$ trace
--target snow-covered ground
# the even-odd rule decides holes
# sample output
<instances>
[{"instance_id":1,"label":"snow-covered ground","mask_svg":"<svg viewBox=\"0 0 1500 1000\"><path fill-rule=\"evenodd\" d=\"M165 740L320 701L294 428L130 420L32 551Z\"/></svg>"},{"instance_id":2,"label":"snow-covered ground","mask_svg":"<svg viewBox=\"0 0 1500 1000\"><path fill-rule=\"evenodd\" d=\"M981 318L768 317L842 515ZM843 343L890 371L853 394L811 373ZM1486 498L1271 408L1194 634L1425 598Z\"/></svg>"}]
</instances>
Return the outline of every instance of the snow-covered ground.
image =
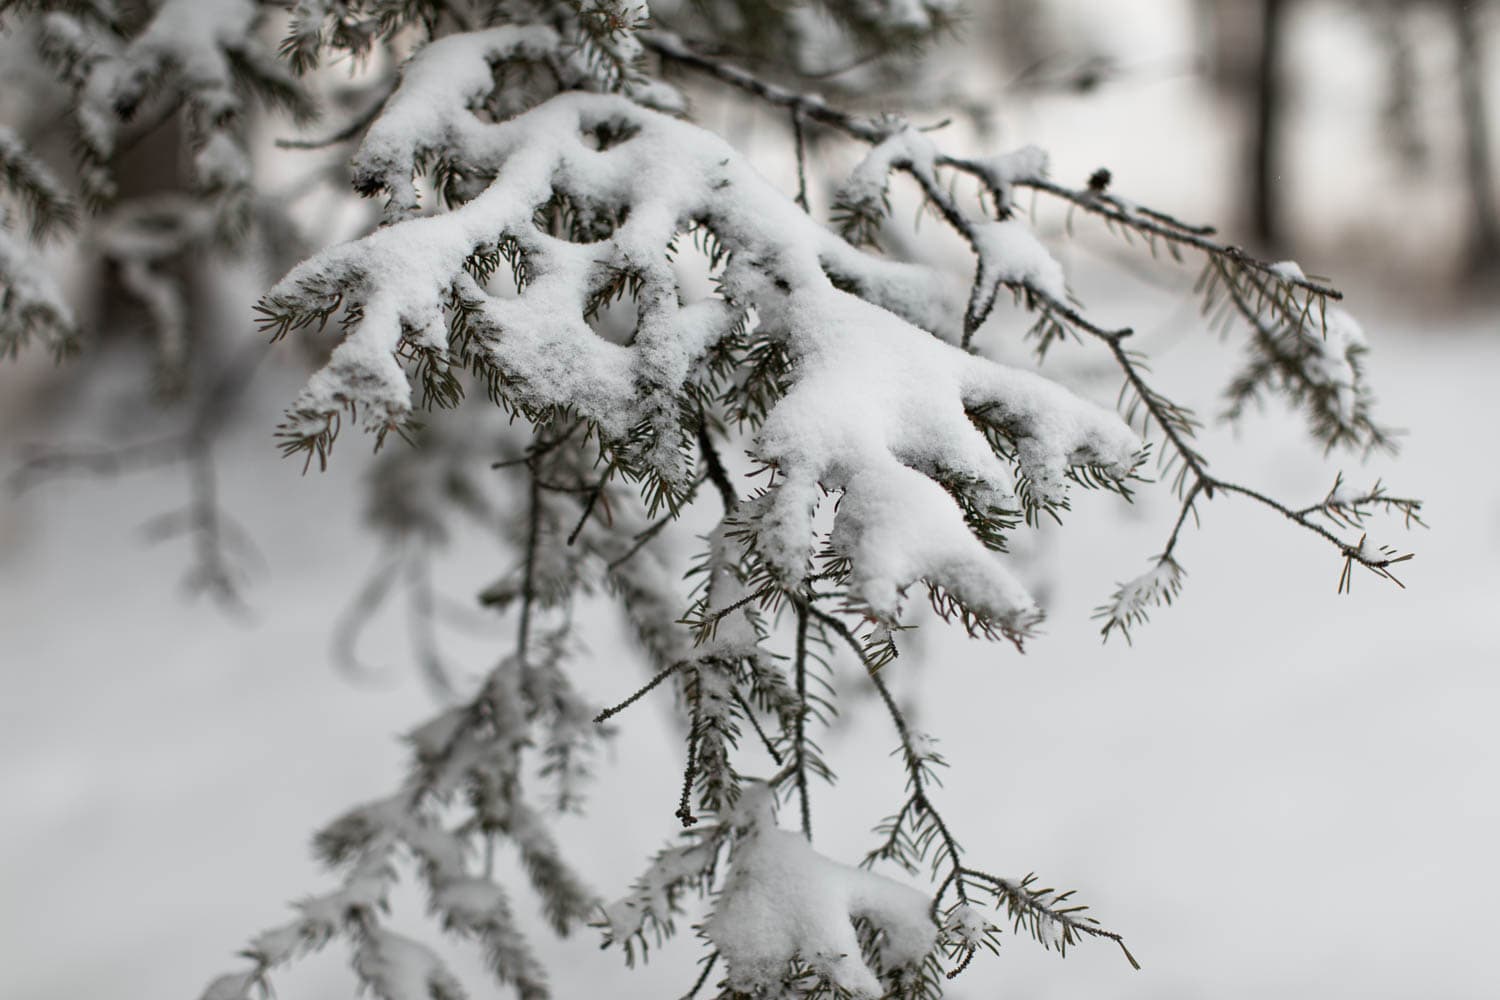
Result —
<instances>
[{"instance_id":1,"label":"snow-covered ground","mask_svg":"<svg viewBox=\"0 0 1500 1000\"><path fill-rule=\"evenodd\" d=\"M1484 997L1500 991L1500 975L1487 960L1500 835L1500 634L1492 618L1500 596L1500 475L1484 453L1484 434L1500 417L1493 383L1500 366L1494 316L1477 315L1434 328L1403 318L1375 325L1375 370L1388 416L1412 428L1402 459L1348 472L1357 484L1378 474L1426 498L1432 530L1417 533L1405 591L1359 576L1352 596L1336 597L1337 555L1263 511L1220 498L1184 548L1188 590L1127 645L1098 646L1087 610L1159 546L1173 509L1160 492L1124 516L1090 496L1073 515L1083 530L1054 532L1052 624L1025 656L936 634L893 668L903 688L921 690L923 727L941 736L953 767L941 800L965 843L992 867L1068 883L1129 941L1146 968L1134 974L1109 947L1084 947L1063 963L1020 940L973 970L958 996L1006 995ZM231 444L224 493L266 551L269 577L252 592L257 621L247 626L178 599L172 585L185 560L181 549L145 546L131 528L181 499L176 472L50 485L5 508L0 555L1 726L0 934L7 943L3 994L39 1000L112 992L129 997L192 997L251 932L281 919L284 900L322 885L305 851L307 833L342 807L387 788L402 758L392 735L428 708L417 680L397 671L384 686L356 685L326 664L329 621L369 559L350 511L358 457L350 447L326 476L302 478L273 456L263 430L249 425ZM589 821L565 823L565 837L602 894L620 892L648 852L672 832L677 750L658 705L633 712ZM832 854L859 855L900 782L879 713L865 712L833 744L844 781L818 802L820 845ZM1291 498L1318 499L1328 486L1328 465L1301 441L1297 419L1274 414L1210 439L1223 469ZM689 980L692 947L668 948L645 972L625 976L586 939L548 947L563 995L666 996ZM1224 350L1206 337L1181 343L1158 368L1163 385L1183 384ZM336 954L281 980L290 999L348 985ZM600 702L630 687L637 672L600 645L588 681Z\"/></svg>"}]
</instances>

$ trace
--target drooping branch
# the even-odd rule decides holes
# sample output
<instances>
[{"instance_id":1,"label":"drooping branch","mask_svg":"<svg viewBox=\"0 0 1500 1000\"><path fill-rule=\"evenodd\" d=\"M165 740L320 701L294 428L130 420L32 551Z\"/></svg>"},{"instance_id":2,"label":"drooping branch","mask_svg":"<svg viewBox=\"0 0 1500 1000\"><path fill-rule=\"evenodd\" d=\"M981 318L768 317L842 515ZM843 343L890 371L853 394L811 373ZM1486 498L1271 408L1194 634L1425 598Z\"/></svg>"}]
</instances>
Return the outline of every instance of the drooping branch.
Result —
<instances>
[{"instance_id":1,"label":"drooping branch","mask_svg":"<svg viewBox=\"0 0 1500 1000\"><path fill-rule=\"evenodd\" d=\"M1114 940L1134 968L1141 968L1119 934L1104 929L1078 905L1065 906L1073 893L1033 888L1034 875L1013 883L966 865L956 837L931 800L928 789L929 770L942 759L919 744L877 667L870 661L866 647L841 620L811 607L808 612L823 626L835 633L855 654L875 688L898 735L907 777L907 799L900 811L883 825L888 832L885 842L866 858L866 864L878 859L893 859L912 869L936 847L937 856L932 859L933 870L947 869L931 900L929 910L936 922L942 913L952 967L946 977L952 978L966 969L980 947L994 948L994 929L971 909L975 890L990 894L996 906L1005 908L1016 930L1026 930L1038 943L1064 951L1083 936ZM944 900L951 888L957 901L945 908Z\"/></svg>"},{"instance_id":2,"label":"drooping branch","mask_svg":"<svg viewBox=\"0 0 1500 1000\"><path fill-rule=\"evenodd\" d=\"M1088 191L1076 191L1054 183L1037 174L1003 170L996 163L949 156L914 144L900 145L898 126L873 122L830 107L820 100L762 81L736 67L696 53L671 36L649 36L645 44L662 57L703 72L777 106L880 147L895 144L883 162L912 176L946 223L967 241L980 261L963 324L963 343L966 348L995 305L994 288L1010 286L1048 314L1106 345L1136 399L1166 437L1174 458L1182 462L1177 484L1184 503L1168 545L1146 585L1133 587L1127 597L1169 600L1180 584L1180 572L1171 554L1186 515L1199 495L1211 499L1215 490L1242 495L1276 511L1335 545L1346 560L1340 590L1347 589L1348 565L1358 564L1400 585L1389 569L1411 555L1343 540L1263 492L1209 475L1206 460L1189 441L1195 422L1190 412L1164 397L1146 382L1139 360L1121 343L1132 331L1100 327L1038 285L1036 279L1005 277L986 283L986 227L994 224L971 217L938 181L934 168L947 165L980 178L1005 214L1008 210L1011 186L1031 186L1141 235L1206 253L1212 269L1228 289L1233 304L1268 350L1277 346L1261 317L1267 307L1296 335L1315 347L1314 334L1305 332L1317 307L1326 341L1329 325L1327 301L1343 298L1335 288L1308 278L1294 264L1258 261L1238 247L1216 241L1208 227L1193 226L1160 212L1140 210L1107 193L1108 172L1099 173ZM1140 607L1116 594L1122 618L1105 609L1105 634L1132 619ZM1350 418L1377 444L1389 438L1360 412ZM1322 386L1315 381L1295 383L1290 391L1302 399ZM1353 369L1344 392L1361 393L1357 369ZM1336 422L1326 439L1335 444L1344 433ZM1294 380L1304 367L1283 364ZM1300 304L1291 293L1294 289L1305 293Z\"/></svg>"}]
</instances>

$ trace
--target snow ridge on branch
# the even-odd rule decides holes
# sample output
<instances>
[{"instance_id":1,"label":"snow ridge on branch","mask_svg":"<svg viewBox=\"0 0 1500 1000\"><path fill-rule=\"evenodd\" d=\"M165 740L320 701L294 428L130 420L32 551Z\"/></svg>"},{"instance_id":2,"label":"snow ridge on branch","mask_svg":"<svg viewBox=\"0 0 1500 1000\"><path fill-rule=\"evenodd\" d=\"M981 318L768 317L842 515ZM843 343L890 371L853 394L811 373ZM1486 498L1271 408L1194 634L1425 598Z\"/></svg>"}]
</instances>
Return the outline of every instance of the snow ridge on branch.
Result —
<instances>
[{"instance_id":1,"label":"snow ridge on branch","mask_svg":"<svg viewBox=\"0 0 1500 1000\"><path fill-rule=\"evenodd\" d=\"M1135 468L1139 443L1115 416L1034 375L1006 368L939 342L882 304L926 319L925 301L902 302L887 265L863 266L866 258L821 228L750 169L733 149L703 130L610 95L566 94L504 123L453 125L448 116L408 114L400 90L391 104L412 129L373 127L355 163L380 163L386 188L399 190L401 169L414 169L417 149L433 150L468 173L496 178L482 192L447 213L395 223L363 239L319 254L290 273L262 301L267 324L279 332L345 308L346 340L295 403L282 432L291 445L324 455L346 409L377 433L400 426L413 406L402 354L448 364L453 317L460 314L507 401L531 415L569 411L589 421L619 464L671 493L689 482L680 416L690 384L706 380L705 357L742 328L751 309L760 335L787 355L783 395L761 417L753 457L775 472L774 484L754 501L754 547L779 581L793 585L810 571L813 511L824 488L843 492L832 543L850 565L850 595L883 619L895 620L905 588L921 578L950 592L966 609L1008 634L1023 636L1037 619L1032 600L975 538L945 486L956 484L978 510L1019 511L1018 480L1046 501L1061 499L1069 469L1085 465L1122 480ZM725 251L719 295L684 305L667 255L676 235L689 228L705 229ZM625 277L639 311L629 345L603 340L588 323L591 302ZM597 241L576 244L541 231L534 222L538 209L560 200L600 222ZM503 254L520 277L518 295L492 295L466 266L486 254ZM823 258L861 282L885 286L880 306L835 287ZM434 52L451 68L463 51L484 71L488 41ZM1010 454L998 455L981 428L1007 442ZM406 78L425 88L419 56Z\"/></svg>"}]
</instances>

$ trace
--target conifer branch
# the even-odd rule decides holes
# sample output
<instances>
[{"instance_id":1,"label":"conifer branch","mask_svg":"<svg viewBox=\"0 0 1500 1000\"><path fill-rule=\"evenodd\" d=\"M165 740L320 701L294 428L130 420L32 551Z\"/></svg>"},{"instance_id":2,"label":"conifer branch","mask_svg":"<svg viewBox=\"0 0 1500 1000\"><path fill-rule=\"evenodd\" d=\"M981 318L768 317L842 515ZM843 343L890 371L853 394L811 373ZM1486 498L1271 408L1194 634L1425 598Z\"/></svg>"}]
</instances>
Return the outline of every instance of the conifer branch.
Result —
<instances>
[{"instance_id":1,"label":"conifer branch","mask_svg":"<svg viewBox=\"0 0 1500 1000\"><path fill-rule=\"evenodd\" d=\"M1260 273L1271 280L1298 288L1322 298L1341 301L1343 294L1331 285L1301 276L1286 276L1276 271L1274 265L1254 257L1240 247L1211 239L1213 227L1185 223L1157 210L1130 205L1108 193L1103 186L1077 190L1041 177L1030 176L1011 180L1015 186L1032 188L1063 200L1089 213L1139 233L1202 252L1212 258L1226 260ZM941 162L990 183L994 173L972 159L943 156ZM1103 185L1108 183L1108 171L1103 171Z\"/></svg>"},{"instance_id":2,"label":"conifer branch","mask_svg":"<svg viewBox=\"0 0 1500 1000\"><path fill-rule=\"evenodd\" d=\"M872 143L884 139L884 130L865 119L832 107L819 97L800 93L762 79L732 64L694 51L685 41L669 32L650 30L637 35L643 46L665 60L709 75L748 93L772 105L792 112L804 119L825 125Z\"/></svg>"},{"instance_id":3,"label":"conifer branch","mask_svg":"<svg viewBox=\"0 0 1500 1000\"><path fill-rule=\"evenodd\" d=\"M912 812L920 813L933 823L942 841L942 847L948 858L951 872L957 872L961 866L960 848L945 822L927 796L925 755L918 752L908 725L876 666L871 663L864 647L850 629L835 617L810 607L808 612L823 625L833 630L855 653L875 688L897 733L908 781L908 800L897 820ZM961 880L955 887L961 901L968 901ZM873 856L866 859L867 864L874 860Z\"/></svg>"},{"instance_id":4,"label":"conifer branch","mask_svg":"<svg viewBox=\"0 0 1500 1000\"><path fill-rule=\"evenodd\" d=\"M1141 968L1118 934L1100 928L1094 918L1080 915L1086 906L1062 906L1073 894L1033 888L1034 875L1015 883L965 865L957 839L927 794L928 769L941 758L917 748L916 740L879 670L870 663L864 645L841 621L814 608L809 612L843 639L864 666L898 734L908 777L908 796L900 812L885 822L889 834L885 843L866 857L865 864L888 857L911 869L936 846L938 856L932 859L934 873L946 865L946 871L932 898L928 911L937 922L941 911L951 916L969 910L972 892L977 889L992 895L997 907L1006 907L1016 930L1024 930L1045 947L1057 947L1062 954L1081 935L1109 939L1118 944L1133 968ZM946 975L950 979L964 971L988 936L983 933L965 933L949 946L954 966ZM945 910L943 901L951 887L957 902ZM902 832L909 824L916 831L908 839Z\"/></svg>"},{"instance_id":5,"label":"conifer branch","mask_svg":"<svg viewBox=\"0 0 1500 1000\"><path fill-rule=\"evenodd\" d=\"M1258 307L1247 299L1228 268L1244 273L1250 289L1294 330L1304 330L1314 305L1319 304L1326 330L1326 301L1343 297L1336 289L1303 276L1297 268L1256 260L1237 247L1212 240L1207 227L1191 226L1160 212L1130 212L1122 201L1107 193L1108 172L1096 173L1088 192L1076 192L1031 175L1007 180L1035 187L1113 222L1144 234L1207 253L1241 315L1248 319L1264 347L1274 348L1274 336L1265 330ZM1209 476L1206 459L1188 442L1196 422L1191 413L1167 399L1146 383L1139 361L1122 344L1132 330L1100 327L1029 280L1001 279L996 285L1007 285L1049 315L1104 343L1125 376L1126 385L1163 433L1182 465L1177 478L1178 493L1212 497L1215 488L1244 495L1276 510L1339 547L1347 564L1339 589L1347 590L1348 566L1358 564L1400 585L1388 567L1411 556L1343 541L1261 492ZM877 124L829 107L820 99L796 93L758 79L737 67L694 53L675 37L651 34L644 42L662 57L706 73L793 113L795 122L805 117L872 144L884 143L893 133L891 126ZM995 304L995 295L985 287L984 244L976 224L939 183L933 170L898 152L888 163L912 176L945 222L968 242L980 260L964 319L962 341L966 349ZM991 166L934 152L932 162L974 174L987 184L1004 214L1009 194ZM1171 599L1181 577L1167 551L1157 565L1171 572L1171 582L1149 588L1153 600ZM1363 426L1375 444L1387 442L1387 433L1365 420ZM1105 609L1105 633L1122 624ZM1307 293L1299 306L1284 289ZM1317 390L1293 387L1294 395L1313 395ZM1341 439L1337 428L1326 436L1331 444ZM1282 361L1290 372L1301 369Z\"/></svg>"},{"instance_id":6,"label":"conifer branch","mask_svg":"<svg viewBox=\"0 0 1500 1000\"><path fill-rule=\"evenodd\" d=\"M1072 890L1059 893L1051 889L1033 887L1037 876L1029 874L1019 881L1013 881L971 868L963 868L960 874L983 884L1008 909L1016 929L1028 928L1033 937L1042 940L1050 936L1054 938L1059 952L1065 954L1066 950L1080 935L1115 941L1133 969L1139 971L1142 967L1126 946L1121 935L1098 926L1093 917L1079 915L1086 907L1077 905L1063 906L1073 894ZM1060 934L1052 927L1063 929Z\"/></svg>"}]
</instances>

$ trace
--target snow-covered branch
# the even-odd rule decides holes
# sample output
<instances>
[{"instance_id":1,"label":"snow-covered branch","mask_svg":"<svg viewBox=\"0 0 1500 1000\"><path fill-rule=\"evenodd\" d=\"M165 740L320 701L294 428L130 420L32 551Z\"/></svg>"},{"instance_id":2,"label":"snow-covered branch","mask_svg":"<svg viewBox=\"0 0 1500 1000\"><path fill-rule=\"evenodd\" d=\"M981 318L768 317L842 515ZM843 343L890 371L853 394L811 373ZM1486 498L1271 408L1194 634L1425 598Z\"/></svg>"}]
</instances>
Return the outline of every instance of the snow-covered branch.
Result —
<instances>
[{"instance_id":1,"label":"snow-covered branch","mask_svg":"<svg viewBox=\"0 0 1500 1000\"><path fill-rule=\"evenodd\" d=\"M1195 415L1156 385L1128 327L1084 306L1016 198L1025 189L1174 258L1202 255L1204 305L1248 326L1248 362L1229 388L1232 413L1271 393L1300 406L1327 447L1385 448L1392 434L1374 420L1360 328L1336 305L1340 293L1291 262L1260 261L1202 227L1128 201L1102 169L1076 189L1050 179L1043 150L960 157L906 118L854 114L795 85L813 43L834 28L858 60L916 51L954 21L948 0L662 3L664 27L645 0L294 0L278 58L260 35L267 6L246 0L0 2L32 29L70 96L81 155L71 178L36 152L34 129L0 127L0 353L36 338L61 349L76 339L75 311L39 255L40 240L73 231L150 320L163 386L193 387L193 261L284 237L289 216L256 177L251 112L257 100L307 121L335 63L351 66L340 125L279 143L297 153L358 141L342 180L380 205L373 232L301 257L257 304L263 331L326 352L277 430L285 452L324 464L344 422L411 442L379 457L365 512L383 550L338 625L337 650L353 666L363 627L402 596L415 658L444 707L409 735L414 758L404 780L322 830L317 845L337 884L297 904L294 919L251 940L247 968L214 981L208 1000L244 1000L293 959L343 939L360 984L384 1000L451 999L462 989L432 948L393 930L391 884L409 869L443 930L480 941L494 976L528 1000L548 997L547 978L492 862L499 843L512 846L554 932L591 923L634 964L700 899L705 959L693 995L718 971L717 995L931 1000L1007 929L1062 950L1090 937L1122 942L1059 892L976 868L935 797L936 740L912 729L887 680L918 594L969 634L1024 644L1042 613L1004 556L1014 534L1067 512L1075 489L1104 489L1130 499L1154 443L1180 503L1169 540L1146 574L1122 586L1101 611L1104 634L1132 629L1183 585L1178 541L1203 500L1239 495L1337 548L1347 578L1356 564L1387 578L1404 558L1364 534L1377 511L1419 523L1420 501L1336 485L1320 504L1298 507L1212 472ZM543 806L578 810L600 745L645 699L671 701L678 721L680 780L659 808L686 828L613 903L603 905L566 859ZM906 883L827 857L813 844L818 786L834 777L818 743L838 709L837 664L850 656L893 727L906 790L864 866L887 865ZM459 522L498 540L515 559L478 595L487 628L512 630L501 662L471 677L449 666L438 624L447 611L434 571ZM741 152L686 117L694 77L724 84L787 117L798 169L796 193L777 189ZM982 351L1006 300L1031 315L1038 353L1067 338L1101 352L1123 381L1118 413ZM617 603L649 669L601 699L575 686L575 611L596 595ZM883 256L895 183L907 183L974 256L970 273ZM206 422L156 451L192 462L196 502L170 526L193 532L209 586L230 581ZM859 163L836 189L829 226L809 211L807 129L859 144ZM132 190L121 161L140 144L184 145L182 183ZM759 62L731 62L716 45L730 40Z\"/></svg>"}]
</instances>

